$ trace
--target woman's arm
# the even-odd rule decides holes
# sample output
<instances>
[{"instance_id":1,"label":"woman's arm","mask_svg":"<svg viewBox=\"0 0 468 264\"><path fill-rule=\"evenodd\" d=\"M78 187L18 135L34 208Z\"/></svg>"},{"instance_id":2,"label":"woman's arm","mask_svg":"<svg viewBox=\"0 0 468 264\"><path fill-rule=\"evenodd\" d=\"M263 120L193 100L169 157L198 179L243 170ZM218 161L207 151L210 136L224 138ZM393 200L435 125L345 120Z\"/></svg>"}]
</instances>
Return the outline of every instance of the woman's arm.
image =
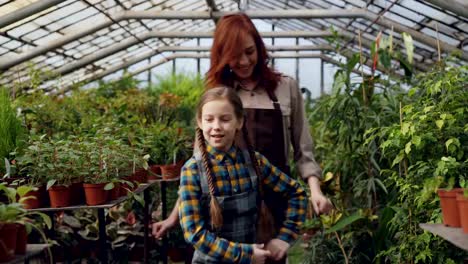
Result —
<instances>
[{"instance_id":1,"label":"woman's arm","mask_svg":"<svg viewBox=\"0 0 468 264\"><path fill-rule=\"evenodd\" d=\"M312 205L316 214L324 213L328 213L333 207L329 199L324 196L320 187L320 181L322 172L320 167L316 161L313 153L314 149L313 141L310 133L308 121L305 112L304 101L296 80L289 78L289 86L291 93L291 124L295 124L291 126L291 142L293 146L294 154L294 159L299 172L302 177L308 184L310 188Z\"/></svg>"},{"instance_id":2,"label":"woman's arm","mask_svg":"<svg viewBox=\"0 0 468 264\"><path fill-rule=\"evenodd\" d=\"M180 200L179 213L180 223L186 240L203 253L222 261L237 263L251 263L253 255L253 245L232 242L217 236L206 228L208 224L201 213L201 205L200 200L202 196L202 191L200 185L200 177L197 166L197 162L193 158L182 168L179 193Z\"/></svg>"}]
</instances>

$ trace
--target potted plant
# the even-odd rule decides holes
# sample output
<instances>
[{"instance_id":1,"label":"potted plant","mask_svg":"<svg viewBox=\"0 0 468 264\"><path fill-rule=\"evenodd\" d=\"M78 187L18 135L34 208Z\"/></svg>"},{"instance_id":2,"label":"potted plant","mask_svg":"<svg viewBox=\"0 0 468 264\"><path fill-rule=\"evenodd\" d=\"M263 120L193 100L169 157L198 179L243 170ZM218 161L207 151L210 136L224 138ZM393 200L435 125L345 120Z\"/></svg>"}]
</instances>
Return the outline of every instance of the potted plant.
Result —
<instances>
[{"instance_id":1,"label":"potted plant","mask_svg":"<svg viewBox=\"0 0 468 264\"><path fill-rule=\"evenodd\" d=\"M0 261L7 261L13 258L15 254L24 254L26 249L27 239L27 234L33 228L37 230L45 241L48 241L40 227L31 221L31 216L38 215L50 230L51 225L51 221L48 216L40 212L29 212L22 207L22 202L31 197L23 196L30 191L26 187L20 188L20 192L13 188L9 187L2 183L0 186L0 192L8 197L9 203L5 204L0 204ZM18 196L19 198L18 202L16 201Z\"/></svg>"},{"instance_id":2,"label":"potted plant","mask_svg":"<svg viewBox=\"0 0 468 264\"><path fill-rule=\"evenodd\" d=\"M468 234L468 179L467 181L464 177L460 179L460 185L463 189L463 193L458 193L456 197L457 205L459 212L459 216L460 224L463 230L463 232Z\"/></svg>"},{"instance_id":3,"label":"potted plant","mask_svg":"<svg viewBox=\"0 0 468 264\"><path fill-rule=\"evenodd\" d=\"M35 164L43 168L42 175L46 175L47 179L48 179L46 188L49 193L50 202L52 207L63 207L71 205L73 200L72 199L73 195L71 186L77 177L78 174L76 170L81 162L80 157L72 146L72 142L67 139L58 140L58 141L52 140L46 142L41 146L40 144L38 150L40 150L42 146L42 155L43 163Z\"/></svg>"},{"instance_id":4,"label":"potted plant","mask_svg":"<svg viewBox=\"0 0 468 264\"><path fill-rule=\"evenodd\" d=\"M88 167L88 171L84 178L84 182L83 186L85 191L86 203L89 205L95 205L102 204L106 202L108 198L108 191L104 189L104 188L109 181L109 170L108 163L111 155L114 154L103 142L97 141L99 142L86 142L87 150L83 152L88 158L88 162L84 167Z\"/></svg>"}]
</instances>

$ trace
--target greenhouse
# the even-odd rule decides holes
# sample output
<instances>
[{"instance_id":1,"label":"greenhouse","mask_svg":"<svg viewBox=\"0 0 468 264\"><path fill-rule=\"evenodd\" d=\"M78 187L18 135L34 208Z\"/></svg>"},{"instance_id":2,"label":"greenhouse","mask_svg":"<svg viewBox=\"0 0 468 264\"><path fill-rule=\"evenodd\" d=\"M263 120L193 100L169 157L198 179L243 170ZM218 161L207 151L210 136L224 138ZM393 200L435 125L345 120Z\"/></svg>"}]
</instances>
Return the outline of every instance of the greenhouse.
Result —
<instances>
[{"instance_id":1,"label":"greenhouse","mask_svg":"<svg viewBox=\"0 0 468 264\"><path fill-rule=\"evenodd\" d=\"M462 0L139 0L0 0L0 263L360 263L468 263L468 1Z\"/></svg>"}]
</instances>

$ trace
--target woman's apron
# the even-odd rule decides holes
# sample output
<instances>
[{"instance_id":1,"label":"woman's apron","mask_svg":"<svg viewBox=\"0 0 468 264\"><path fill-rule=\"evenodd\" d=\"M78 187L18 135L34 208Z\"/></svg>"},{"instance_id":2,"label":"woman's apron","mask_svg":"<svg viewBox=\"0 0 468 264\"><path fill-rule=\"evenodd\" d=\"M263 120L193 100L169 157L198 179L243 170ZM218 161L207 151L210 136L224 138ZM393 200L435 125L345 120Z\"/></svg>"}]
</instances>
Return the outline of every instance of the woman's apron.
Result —
<instances>
[{"instance_id":1,"label":"woman's apron","mask_svg":"<svg viewBox=\"0 0 468 264\"><path fill-rule=\"evenodd\" d=\"M274 109L259 109L245 108L246 116L246 123L245 123L250 141L253 145L254 149L266 157L269 161L283 172L290 175L290 170L286 156L287 149L284 136L283 123L283 117L279 102L273 91L267 91L268 95L273 104ZM276 233L278 233L285 219L288 201L282 197L277 193L265 188L265 201L273 215L275 223ZM265 263L271 264L276 263L285 263L285 259L277 262L269 260ZM244 142L236 142L240 145L245 144ZM242 141L242 136L236 139ZM263 175L264 178L269 175Z\"/></svg>"}]
</instances>

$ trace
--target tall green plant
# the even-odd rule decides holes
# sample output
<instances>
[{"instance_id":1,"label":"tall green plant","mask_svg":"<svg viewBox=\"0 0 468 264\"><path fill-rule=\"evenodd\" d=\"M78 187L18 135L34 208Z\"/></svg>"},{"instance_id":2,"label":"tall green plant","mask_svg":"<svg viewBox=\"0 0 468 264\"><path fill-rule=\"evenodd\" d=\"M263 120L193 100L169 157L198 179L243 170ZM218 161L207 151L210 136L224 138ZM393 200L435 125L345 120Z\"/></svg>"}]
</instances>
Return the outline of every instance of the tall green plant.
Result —
<instances>
[{"instance_id":1,"label":"tall green plant","mask_svg":"<svg viewBox=\"0 0 468 264\"><path fill-rule=\"evenodd\" d=\"M157 82L148 88L149 94L161 98L160 96L163 95L163 99L166 99L166 103L159 100L159 108L154 111L158 113L165 110L164 107L167 107L168 94L178 97L179 102L175 105L173 118L190 125L193 120L196 105L204 89L204 85L203 78L199 75L195 75L183 73L176 73L178 74L173 74L157 76Z\"/></svg>"},{"instance_id":2,"label":"tall green plant","mask_svg":"<svg viewBox=\"0 0 468 264\"><path fill-rule=\"evenodd\" d=\"M22 125L20 120L17 117L15 111L12 107L10 97L6 89L0 87L0 160L1 158L0 166L1 172L5 171L5 164L4 160L6 159L7 161L11 158L10 155L18 146L20 146L26 135L25 130Z\"/></svg>"},{"instance_id":3,"label":"tall green plant","mask_svg":"<svg viewBox=\"0 0 468 264\"><path fill-rule=\"evenodd\" d=\"M435 222L441 222L441 216L439 206L439 200L436 194L437 188L459 186L467 175L468 147L468 120L466 107L468 103L468 94L466 88L468 81L468 67L449 67L443 64L439 68L418 77L416 86L408 91L408 95L412 102L402 104L401 121L378 129L372 134L382 139L380 147L385 157L392 162L383 172L387 179L387 184L395 190L396 196L388 206L395 212L389 224L390 229L395 234L392 238L392 245L388 250L381 252L381 256L393 262L414 263L459 263L466 254L455 248L447 242L420 229L418 223Z\"/></svg>"}]
</instances>

